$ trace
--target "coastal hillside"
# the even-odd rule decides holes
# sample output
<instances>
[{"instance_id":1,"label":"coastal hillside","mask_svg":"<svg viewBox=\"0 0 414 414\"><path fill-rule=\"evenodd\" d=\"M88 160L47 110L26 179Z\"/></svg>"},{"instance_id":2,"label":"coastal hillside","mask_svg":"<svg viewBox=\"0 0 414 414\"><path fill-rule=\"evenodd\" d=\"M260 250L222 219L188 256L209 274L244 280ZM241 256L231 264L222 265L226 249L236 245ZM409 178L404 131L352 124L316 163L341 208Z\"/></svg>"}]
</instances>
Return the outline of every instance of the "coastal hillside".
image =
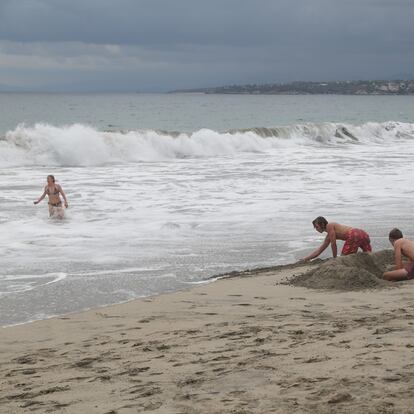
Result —
<instances>
[{"instance_id":1,"label":"coastal hillside","mask_svg":"<svg viewBox=\"0 0 414 414\"><path fill-rule=\"evenodd\" d=\"M217 94L289 94L293 95L310 94L332 94L355 95L409 95L414 94L414 80L372 80L368 81L345 81L323 82L314 82L298 81L290 83L255 84L239 85L235 85L207 88L176 90L170 93L194 93Z\"/></svg>"}]
</instances>

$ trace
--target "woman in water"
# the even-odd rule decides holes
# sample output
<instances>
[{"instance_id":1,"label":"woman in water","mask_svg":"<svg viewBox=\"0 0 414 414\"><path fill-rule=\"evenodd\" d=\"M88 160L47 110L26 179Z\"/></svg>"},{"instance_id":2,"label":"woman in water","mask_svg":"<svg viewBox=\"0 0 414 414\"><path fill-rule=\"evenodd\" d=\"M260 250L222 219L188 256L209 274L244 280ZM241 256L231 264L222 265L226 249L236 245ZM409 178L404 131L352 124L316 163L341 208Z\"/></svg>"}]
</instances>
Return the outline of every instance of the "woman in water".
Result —
<instances>
[{"instance_id":1,"label":"woman in water","mask_svg":"<svg viewBox=\"0 0 414 414\"><path fill-rule=\"evenodd\" d=\"M49 207L49 217L55 216L61 219L64 217L64 212L60 195L61 194L64 200L64 204L67 209L68 207L67 198L61 186L55 183L55 179L53 175L47 175L47 184L44 189L44 192L38 200L34 202L35 205L39 203L44 199L47 194L49 201L48 203Z\"/></svg>"}]
</instances>

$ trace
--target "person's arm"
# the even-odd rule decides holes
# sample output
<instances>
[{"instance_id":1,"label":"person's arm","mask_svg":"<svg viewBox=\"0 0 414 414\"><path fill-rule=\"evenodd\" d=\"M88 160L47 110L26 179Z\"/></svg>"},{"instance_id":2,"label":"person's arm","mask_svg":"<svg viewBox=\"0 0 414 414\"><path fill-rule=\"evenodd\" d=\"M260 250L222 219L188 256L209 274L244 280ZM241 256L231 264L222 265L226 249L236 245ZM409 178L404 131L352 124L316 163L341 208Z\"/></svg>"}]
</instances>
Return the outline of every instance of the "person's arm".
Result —
<instances>
[{"instance_id":1,"label":"person's arm","mask_svg":"<svg viewBox=\"0 0 414 414\"><path fill-rule=\"evenodd\" d=\"M329 233L320 247L309 255L302 259L304 261L308 261L313 259L317 257L329 246L330 242Z\"/></svg>"},{"instance_id":2,"label":"person's arm","mask_svg":"<svg viewBox=\"0 0 414 414\"><path fill-rule=\"evenodd\" d=\"M401 243L395 242L394 247L395 264L395 268L396 270L404 268L402 258Z\"/></svg>"},{"instance_id":3,"label":"person's arm","mask_svg":"<svg viewBox=\"0 0 414 414\"><path fill-rule=\"evenodd\" d=\"M58 189L60 193L61 193L63 198L65 202L65 207L68 208L68 204L67 200L66 195L63 190L61 186L59 185L58 184Z\"/></svg>"},{"instance_id":4,"label":"person's arm","mask_svg":"<svg viewBox=\"0 0 414 414\"><path fill-rule=\"evenodd\" d=\"M402 254L401 243L396 241L394 244L395 267L395 270L389 271L384 273L383 275L383 279L391 281L397 281L406 280L408 271L404 268L402 258Z\"/></svg>"},{"instance_id":5,"label":"person's arm","mask_svg":"<svg viewBox=\"0 0 414 414\"><path fill-rule=\"evenodd\" d=\"M336 258L337 256L337 252L336 235L334 225L328 224L326 228L328 234L327 236L331 245L333 257Z\"/></svg>"},{"instance_id":6,"label":"person's arm","mask_svg":"<svg viewBox=\"0 0 414 414\"><path fill-rule=\"evenodd\" d=\"M46 190L46 188L40 198L36 201L34 201L34 203L35 205L39 203L45 198L46 194L47 194Z\"/></svg>"}]
</instances>

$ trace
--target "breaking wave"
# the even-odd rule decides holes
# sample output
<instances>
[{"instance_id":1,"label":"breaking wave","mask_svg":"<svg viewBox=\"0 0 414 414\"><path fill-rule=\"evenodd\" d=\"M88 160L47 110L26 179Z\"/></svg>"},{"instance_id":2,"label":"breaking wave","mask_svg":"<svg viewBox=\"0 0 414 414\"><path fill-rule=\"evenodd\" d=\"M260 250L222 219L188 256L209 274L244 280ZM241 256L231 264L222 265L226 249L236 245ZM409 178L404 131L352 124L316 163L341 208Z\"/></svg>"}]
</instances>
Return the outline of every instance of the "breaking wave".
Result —
<instances>
[{"instance_id":1,"label":"breaking wave","mask_svg":"<svg viewBox=\"0 0 414 414\"><path fill-rule=\"evenodd\" d=\"M129 162L150 161L159 161L182 158L227 156L244 152L263 152L288 146L314 146L364 144L370 143L387 144L396 140L414 139L414 124L389 121L384 123L368 123L357 125L333 123L307 124L270 128L257 128L220 132L208 129L203 129L190 133L171 132L150 130L120 131L116 132L100 131L92 127L80 124L59 127L47 124L39 124L29 127L22 124L0 138L0 168L4 167L24 165L82 166Z\"/></svg>"}]
</instances>

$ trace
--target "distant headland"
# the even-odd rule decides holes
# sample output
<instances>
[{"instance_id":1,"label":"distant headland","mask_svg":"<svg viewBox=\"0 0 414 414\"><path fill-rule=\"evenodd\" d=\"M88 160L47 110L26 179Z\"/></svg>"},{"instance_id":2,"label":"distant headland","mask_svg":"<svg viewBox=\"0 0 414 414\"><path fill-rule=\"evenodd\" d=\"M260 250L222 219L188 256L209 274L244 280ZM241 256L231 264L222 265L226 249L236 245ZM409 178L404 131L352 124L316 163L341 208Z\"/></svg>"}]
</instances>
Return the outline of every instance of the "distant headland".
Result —
<instances>
[{"instance_id":1,"label":"distant headland","mask_svg":"<svg viewBox=\"0 0 414 414\"><path fill-rule=\"evenodd\" d=\"M272 95L276 94L285 95L301 95L324 94L357 95L414 95L414 80L375 80L361 81L341 81L319 82L296 81L289 83L256 84L238 85L233 85L217 87L175 90L168 93L193 93L216 94L231 94Z\"/></svg>"}]
</instances>

